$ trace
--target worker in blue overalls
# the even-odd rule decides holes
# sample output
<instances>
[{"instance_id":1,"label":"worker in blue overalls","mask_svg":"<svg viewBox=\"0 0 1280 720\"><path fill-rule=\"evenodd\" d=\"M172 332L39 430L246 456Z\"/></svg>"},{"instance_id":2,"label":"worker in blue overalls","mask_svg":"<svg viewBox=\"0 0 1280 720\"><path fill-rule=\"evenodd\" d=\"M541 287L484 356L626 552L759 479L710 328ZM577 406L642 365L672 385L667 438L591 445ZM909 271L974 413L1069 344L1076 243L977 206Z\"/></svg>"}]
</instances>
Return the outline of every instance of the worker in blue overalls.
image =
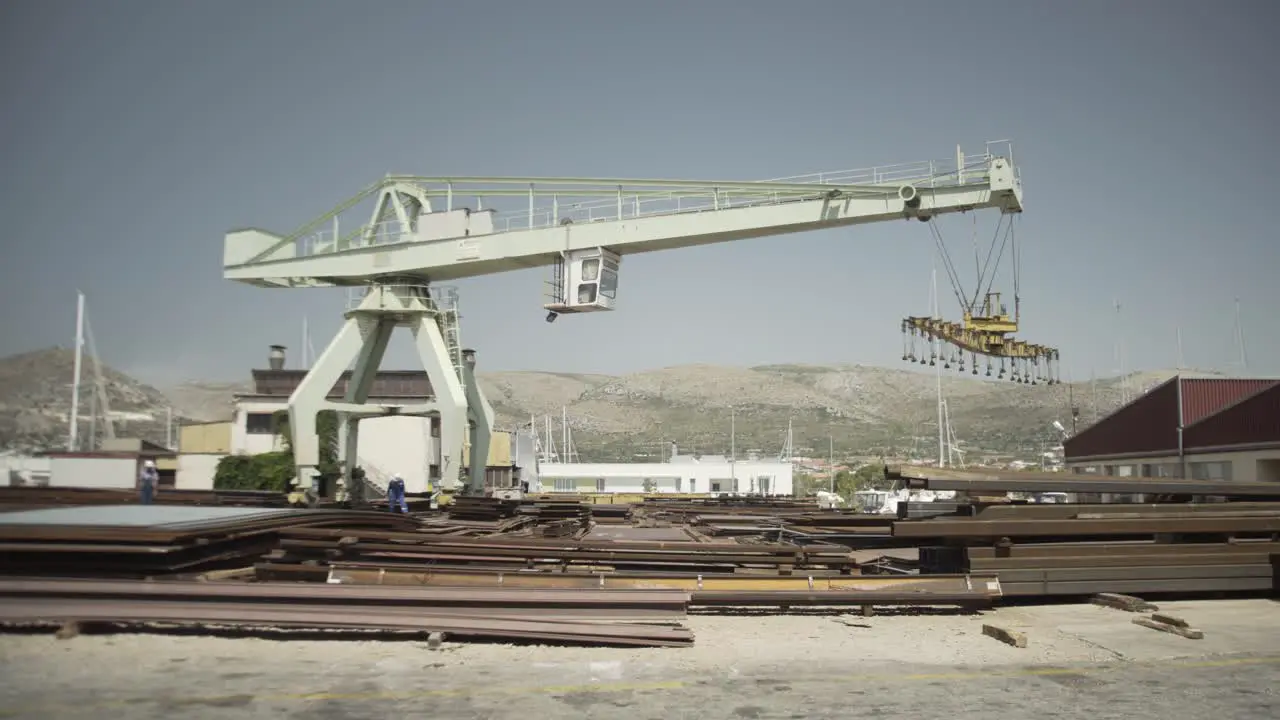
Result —
<instances>
[{"instance_id":1,"label":"worker in blue overalls","mask_svg":"<svg viewBox=\"0 0 1280 720\"><path fill-rule=\"evenodd\" d=\"M138 487L140 498L140 503L144 505L151 505L158 482L158 471L153 460L146 460L139 474Z\"/></svg>"},{"instance_id":2,"label":"worker in blue overalls","mask_svg":"<svg viewBox=\"0 0 1280 720\"><path fill-rule=\"evenodd\" d=\"M393 474L388 484L387 496L388 500L389 510L394 513L408 513L405 486L404 481L399 474Z\"/></svg>"}]
</instances>

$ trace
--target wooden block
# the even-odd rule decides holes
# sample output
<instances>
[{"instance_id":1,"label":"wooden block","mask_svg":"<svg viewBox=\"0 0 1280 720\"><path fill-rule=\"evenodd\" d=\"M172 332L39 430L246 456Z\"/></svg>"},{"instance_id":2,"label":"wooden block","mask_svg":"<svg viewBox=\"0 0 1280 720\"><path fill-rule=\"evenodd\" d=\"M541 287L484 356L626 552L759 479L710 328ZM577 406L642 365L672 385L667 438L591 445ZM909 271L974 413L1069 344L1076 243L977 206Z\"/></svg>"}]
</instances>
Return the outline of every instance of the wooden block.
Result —
<instances>
[{"instance_id":1,"label":"wooden block","mask_svg":"<svg viewBox=\"0 0 1280 720\"><path fill-rule=\"evenodd\" d=\"M1141 626L1160 631L1178 635L1186 638L1196 640L1203 639L1203 632L1197 629L1168 624L1144 617L1139 617L1132 620L1133 623Z\"/></svg>"},{"instance_id":2,"label":"wooden block","mask_svg":"<svg viewBox=\"0 0 1280 720\"><path fill-rule=\"evenodd\" d=\"M444 633L440 632L433 632L429 634L428 641L428 649L433 650L439 649L444 639Z\"/></svg>"},{"instance_id":3,"label":"wooden block","mask_svg":"<svg viewBox=\"0 0 1280 720\"><path fill-rule=\"evenodd\" d=\"M1027 640L1025 634L987 624L982 625L983 634L993 638L1017 648L1023 648L1027 647Z\"/></svg>"},{"instance_id":4,"label":"wooden block","mask_svg":"<svg viewBox=\"0 0 1280 720\"><path fill-rule=\"evenodd\" d=\"M861 608L861 613L863 617L871 617L875 615L875 611L874 606L868 605L862 605Z\"/></svg>"},{"instance_id":5,"label":"wooden block","mask_svg":"<svg viewBox=\"0 0 1280 720\"><path fill-rule=\"evenodd\" d=\"M62 640L73 638L80 634L80 623L73 621L67 621L55 633L55 638Z\"/></svg>"},{"instance_id":6,"label":"wooden block","mask_svg":"<svg viewBox=\"0 0 1280 720\"><path fill-rule=\"evenodd\" d=\"M1191 627L1188 622L1178 617L1166 614L1158 613L1153 613L1151 619L1157 622L1178 627L1185 628Z\"/></svg>"},{"instance_id":7,"label":"wooden block","mask_svg":"<svg viewBox=\"0 0 1280 720\"><path fill-rule=\"evenodd\" d=\"M1112 593L1101 593L1094 596L1091 600L1094 604L1100 605L1129 612L1151 612L1158 611L1158 607L1140 598L1134 596Z\"/></svg>"}]
</instances>

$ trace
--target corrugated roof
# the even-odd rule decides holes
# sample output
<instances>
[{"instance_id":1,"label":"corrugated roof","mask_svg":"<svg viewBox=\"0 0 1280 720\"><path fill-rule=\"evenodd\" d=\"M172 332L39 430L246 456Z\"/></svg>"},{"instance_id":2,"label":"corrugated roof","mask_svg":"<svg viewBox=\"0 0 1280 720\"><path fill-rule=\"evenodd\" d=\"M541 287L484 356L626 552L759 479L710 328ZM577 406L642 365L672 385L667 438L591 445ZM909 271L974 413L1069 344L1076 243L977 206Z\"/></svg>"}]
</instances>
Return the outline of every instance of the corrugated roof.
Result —
<instances>
[{"instance_id":1,"label":"corrugated roof","mask_svg":"<svg viewBox=\"0 0 1280 720\"><path fill-rule=\"evenodd\" d=\"M1179 394L1181 404L1184 449L1190 447L1186 429L1205 422L1245 399L1280 385L1276 379L1242 378L1191 378L1176 376L1064 442L1064 455L1069 459L1116 456L1161 455L1176 451L1179 422ZM1248 433L1244 428L1253 420L1229 420L1214 424L1216 445L1244 444L1251 441L1231 439L1230 432ZM1200 433L1205 439L1199 446L1206 447L1210 437L1208 429ZM1251 410L1239 411L1247 415Z\"/></svg>"},{"instance_id":2,"label":"corrugated roof","mask_svg":"<svg viewBox=\"0 0 1280 720\"><path fill-rule=\"evenodd\" d=\"M1161 454L1176 450L1178 410L1176 379L1170 379L1068 439L1064 443L1064 454L1067 459L1144 453Z\"/></svg>"},{"instance_id":3,"label":"corrugated roof","mask_svg":"<svg viewBox=\"0 0 1280 720\"><path fill-rule=\"evenodd\" d=\"M1276 384L1277 380L1265 379L1205 378L1179 378L1183 410L1182 424L1184 428L1192 425L1245 398Z\"/></svg>"},{"instance_id":4,"label":"corrugated roof","mask_svg":"<svg viewBox=\"0 0 1280 720\"><path fill-rule=\"evenodd\" d=\"M1270 386L1248 396L1189 427L1184 430L1184 445L1189 450L1224 447L1235 445L1257 445L1280 443L1280 383L1273 382Z\"/></svg>"}]
</instances>

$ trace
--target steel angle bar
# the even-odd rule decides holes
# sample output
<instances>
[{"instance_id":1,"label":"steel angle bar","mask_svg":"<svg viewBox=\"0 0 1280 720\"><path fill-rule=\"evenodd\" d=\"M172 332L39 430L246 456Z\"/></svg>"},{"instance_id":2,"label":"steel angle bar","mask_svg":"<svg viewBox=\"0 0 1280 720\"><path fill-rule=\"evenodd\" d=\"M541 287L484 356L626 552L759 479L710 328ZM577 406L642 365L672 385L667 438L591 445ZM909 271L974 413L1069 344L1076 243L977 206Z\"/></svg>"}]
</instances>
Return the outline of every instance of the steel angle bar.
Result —
<instances>
[{"instance_id":1,"label":"steel angle bar","mask_svg":"<svg viewBox=\"0 0 1280 720\"><path fill-rule=\"evenodd\" d=\"M390 569L363 569L336 567L330 571L330 581L345 584L410 585L437 587L496 587L559 588L618 587L675 588L689 591L698 604L706 604L704 593L742 595L751 604L783 604L791 595L821 597L830 605L849 604L863 593L905 593L917 598L926 596L947 597L960 592L966 599L999 597L1000 583L994 574L972 575L878 575L817 578L797 577L629 577L625 574L603 573L595 577L573 576L556 573L474 573L440 571L418 572ZM758 602L749 598L773 594L779 601L772 603Z\"/></svg>"},{"instance_id":2,"label":"steel angle bar","mask_svg":"<svg viewBox=\"0 0 1280 720\"><path fill-rule=\"evenodd\" d=\"M210 600L274 600L318 604L380 604L413 603L425 606L454 604L467 606L498 605L524 607L545 605L630 607L681 606L687 603L688 594L679 590L663 589L647 590L541 590L490 588L479 591L469 588L418 588L330 585L305 585L256 583L150 582L119 580L45 579L7 579L0 579L0 596L30 596L37 595L73 597L77 596L143 598L154 597Z\"/></svg>"},{"instance_id":3,"label":"steel angle bar","mask_svg":"<svg viewBox=\"0 0 1280 720\"><path fill-rule=\"evenodd\" d=\"M1196 566L1188 565L1110 567L1060 567L999 570L998 574L1002 583L1033 582L1058 582L1130 580L1174 580L1219 578L1264 577L1270 579L1273 573L1271 563Z\"/></svg>"},{"instance_id":4,"label":"steel angle bar","mask_svg":"<svg viewBox=\"0 0 1280 720\"><path fill-rule=\"evenodd\" d=\"M940 605L990 605L998 596L981 590L965 591L918 591L870 590L864 591L803 592L797 591L753 592L749 591L699 592L692 593L691 606L704 607L774 606L887 606L902 605L917 606Z\"/></svg>"},{"instance_id":5,"label":"steel angle bar","mask_svg":"<svg viewBox=\"0 0 1280 720\"><path fill-rule=\"evenodd\" d=\"M1197 593L1272 590L1274 581L1271 577L1235 577L1229 578L1163 579L1133 580L1095 580L1039 582L1002 582L1003 595L1013 597L1020 596L1091 595L1104 592L1133 594L1154 593Z\"/></svg>"},{"instance_id":6,"label":"steel angle bar","mask_svg":"<svg viewBox=\"0 0 1280 720\"><path fill-rule=\"evenodd\" d=\"M889 476L903 481L908 488L978 492L1039 492L1056 491L1078 493L1112 493L1205 496L1270 497L1280 498L1280 488L1276 483L1252 482L1203 481L1161 478L1124 478L1113 476L1091 476L1062 473L1018 473L994 474L947 470L900 467L891 469Z\"/></svg>"},{"instance_id":7,"label":"steel angle bar","mask_svg":"<svg viewBox=\"0 0 1280 720\"><path fill-rule=\"evenodd\" d=\"M1159 543L1146 540L1137 541L1058 543L1024 543L1014 544L1006 548L982 547L969 547L964 550L970 559L989 558L1052 558L1086 556L1094 557L1131 555L1138 556L1225 555L1259 553L1265 554L1280 553L1280 543L1267 540L1237 540L1229 542L1201 543Z\"/></svg>"},{"instance_id":8,"label":"steel angle bar","mask_svg":"<svg viewBox=\"0 0 1280 720\"><path fill-rule=\"evenodd\" d=\"M428 614L387 614L379 616L361 616L348 613L317 612L312 608L254 603L217 604L194 602L112 602L54 599L39 603L17 603L12 599L0 598L0 622L77 621L196 624L215 624L258 627L267 626L310 628L403 630L425 632L447 632L454 635L505 638L524 638L644 646L680 646L692 643L692 633L683 628L660 625L583 623L561 621L535 621L504 618L471 618Z\"/></svg>"},{"instance_id":9,"label":"steel angle bar","mask_svg":"<svg viewBox=\"0 0 1280 720\"><path fill-rule=\"evenodd\" d=\"M1280 517L1240 518L1189 517L1172 519L1047 519L1025 520L945 520L933 518L914 521L898 521L893 524L894 537L960 538L965 537L997 538L1002 537L1047 537L1125 535L1149 535L1161 533L1269 533L1280 532Z\"/></svg>"},{"instance_id":10,"label":"steel angle bar","mask_svg":"<svg viewBox=\"0 0 1280 720\"><path fill-rule=\"evenodd\" d=\"M1280 503L1276 502L1243 502L1215 503L1077 504L1073 503L1053 504L1008 504L968 506L968 517L978 520L1019 519L1070 519L1082 514L1159 514L1171 512L1184 513L1204 513L1209 514L1269 511L1280 512Z\"/></svg>"},{"instance_id":11,"label":"steel angle bar","mask_svg":"<svg viewBox=\"0 0 1280 720\"><path fill-rule=\"evenodd\" d=\"M1269 553L1240 553L1236 554L1221 553L1215 554L1139 555L1060 556L1052 557L970 558L967 565L971 571L998 572L1004 579L1005 571L1042 568L1048 566L1056 568L1099 568L1165 566L1255 565L1271 562Z\"/></svg>"}]
</instances>

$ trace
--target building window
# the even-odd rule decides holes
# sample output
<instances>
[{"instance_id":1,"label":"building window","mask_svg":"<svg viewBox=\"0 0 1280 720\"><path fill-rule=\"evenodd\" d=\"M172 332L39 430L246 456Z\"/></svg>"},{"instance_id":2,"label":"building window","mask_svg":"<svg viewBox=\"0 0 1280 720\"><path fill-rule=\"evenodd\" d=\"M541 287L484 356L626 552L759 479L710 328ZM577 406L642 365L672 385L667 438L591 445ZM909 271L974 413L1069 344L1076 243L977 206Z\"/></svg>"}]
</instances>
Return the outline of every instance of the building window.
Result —
<instances>
[{"instance_id":1,"label":"building window","mask_svg":"<svg viewBox=\"0 0 1280 720\"><path fill-rule=\"evenodd\" d=\"M711 480L711 493L717 493L721 492L721 482L717 480Z\"/></svg>"},{"instance_id":2,"label":"building window","mask_svg":"<svg viewBox=\"0 0 1280 720\"><path fill-rule=\"evenodd\" d=\"M569 479L558 478L553 481L553 487L555 492L572 492L576 490L575 480Z\"/></svg>"},{"instance_id":3,"label":"building window","mask_svg":"<svg viewBox=\"0 0 1280 720\"><path fill-rule=\"evenodd\" d=\"M275 425L273 413L265 413L251 412L246 414L245 429L247 434L258 435L270 435L275 433Z\"/></svg>"},{"instance_id":4,"label":"building window","mask_svg":"<svg viewBox=\"0 0 1280 720\"><path fill-rule=\"evenodd\" d=\"M1232 462L1193 462L1189 464L1189 468L1192 479L1199 480L1222 481L1228 481L1232 480Z\"/></svg>"},{"instance_id":5,"label":"building window","mask_svg":"<svg viewBox=\"0 0 1280 720\"><path fill-rule=\"evenodd\" d=\"M606 492L606 479L602 478L598 478L596 481L596 492Z\"/></svg>"},{"instance_id":6,"label":"building window","mask_svg":"<svg viewBox=\"0 0 1280 720\"><path fill-rule=\"evenodd\" d=\"M762 476L758 478L760 495L769 495L771 488L771 484L772 476Z\"/></svg>"}]
</instances>

